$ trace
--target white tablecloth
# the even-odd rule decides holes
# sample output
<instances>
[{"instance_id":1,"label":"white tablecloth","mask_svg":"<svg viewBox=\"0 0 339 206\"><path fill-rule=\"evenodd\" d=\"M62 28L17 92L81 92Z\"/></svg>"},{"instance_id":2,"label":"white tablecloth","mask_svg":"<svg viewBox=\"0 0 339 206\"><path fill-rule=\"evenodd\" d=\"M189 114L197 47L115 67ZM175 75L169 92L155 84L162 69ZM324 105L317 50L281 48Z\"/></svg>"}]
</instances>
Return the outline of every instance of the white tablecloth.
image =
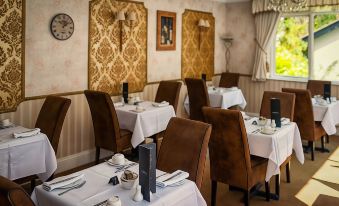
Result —
<instances>
[{"instance_id":1,"label":"white tablecloth","mask_svg":"<svg viewBox=\"0 0 339 206\"><path fill-rule=\"evenodd\" d=\"M125 190L119 185L114 186L108 183L109 179L113 176L117 175L119 178L123 172L118 173L114 173L115 168L104 163L78 172L86 175L85 176L86 184L80 188L69 192L61 196L56 195L64 190L55 190L51 192L47 192L40 186L36 187L32 194L32 198L37 206L62 206L85 205L92 206L113 196L119 196L123 206L144 205L175 206L186 206L190 205L195 206L206 206L206 203L194 182L186 180L184 184L176 187L156 188L156 193L152 195L151 202L144 201L138 202L134 202L131 198L132 194L132 190ZM138 165L137 165L129 169L138 173ZM158 175L162 173L161 171L157 171Z\"/></svg>"},{"instance_id":2,"label":"white tablecloth","mask_svg":"<svg viewBox=\"0 0 339 206\"><path fill-rule=\"evenodd\" d=\"M238 105L239 106L243 109L246 107L247 103L245 99L241 90L240 89L222 88L215 88L215 90L211 89L208 89L209 98L211 107L216 107L224 109L226 109L230 107ZM184 102L184 108L188 115L189 113L189 99L187 95Z\"/></svg>"},{"instance_id":3,"label":"white tablecloth","mask_svg":"<svg viewBox=\"0 0 339 206\"><path fill-rule=\"evenodd\" d=\"M13 136L13 132L21 132L29 130L29 129L21 127L12 127L14 128L0 129L0 175L1 175L10 179L13 180L32 175L37 174L40 179L44 181L50 177L55 171L57 167L57 162L56 158L55 153L46 135L41 133L37 135L29 137L23 138L19 138L15 139Z\"/></svg>"},{"instance_id":4,"label":"white tablecloth","mask_svg":"<svg viewBox=\"0 0 339 206\"><path fill-rule=\"evenodd\" d=\"M280 166L286 159L286 158L292 154L292 150L294 150L296 157L302 165L304 162L304 156L301 138L298 127L297 127L296 123L292 122L288 125L282 126L281 128L277 128L278 132L277 130L273 135L262 134L259 132L252 133L260 127L256 125L252 125L252 122L258 118L253 118L245 122L245 123L250 151L250 154L269 159L266 176L266 181L269 181L272 176L280 173Z\"/></svg>"},{"instance_id":5,"label":"white tablecloth","mask_svg":"<svg viewBox=\"0 0 339 206\"><path fill-rule=\"evenodd\" d=\"M336 133L336 125L339 124L339 102L337 101L330 104L326 106L322 106L317 104L313 102L314 121L319 121L322 123L321 124L328 135L332 135Z\"/></svg>"},{"instance_id":6,"label":"white tablecloth","mask_svg":"<svg viewBox=\"0 0 339 206\"><path fill-rule=\"evenodd\" d=\"M116 110L120 126L120 128L129 130L129 131L133 132L132 138L131 142L133 147L137 146L145 140L145 138L149 137L165 130L170 119L176 116L173 106L157 107L152 106L152 102L143 102L139 104L139 105L146 109L144 112L138 113L132 110L136 109L136 105L129 105L127 104L123 106L115 108Z\"/></svg>"}]
</instances>

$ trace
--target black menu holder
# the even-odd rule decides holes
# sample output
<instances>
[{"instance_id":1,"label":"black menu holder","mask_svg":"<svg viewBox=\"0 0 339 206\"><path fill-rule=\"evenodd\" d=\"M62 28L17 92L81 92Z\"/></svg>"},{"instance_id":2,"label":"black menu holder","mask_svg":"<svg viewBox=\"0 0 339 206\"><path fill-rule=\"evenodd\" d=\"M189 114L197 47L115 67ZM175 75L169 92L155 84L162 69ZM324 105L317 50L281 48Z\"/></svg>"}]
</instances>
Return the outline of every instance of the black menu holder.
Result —
<instances>
[{"instance_id":1,"label":"black menu holder","mask_svg":"<svg viewBox=\"0 0 339 206\"><path fill-rule=\"evenodd\" d=\"M327 97L331 102L331 85L329 84L324 84L324 94L323 95L325 100L327 100Z\"/></svg>"},{"instance_id":2,"label":"black menu holder","mask_svg":"<svg viewBox=\"0 0 339 206\"><path fill-rule=\"evenodd\" d=\"M141 186L141 191L143 195L143 199L149 202L150 202L150 192L155 193L156 193L156 145L155 143L151 143L149 144L144 144L139 146L139 183Z\"/></svg>"},{"instance_id":3,"label":"black menu holder","mask_svg":"<svg viewBox=\"0 0 339 206\"><path fill-rule=\"evenodd\" d=\"M206 82L207 77L206 74L203 73L201 76L202 80L204 80Z\"/></svg>"},{"instance_id":4,"label":"black menu holder","mask_svg":"<svg viewBox=\"0 0 339 206\"><path fill-rule=\"evenodd\" d=\"M124 99L124 102L127 103L128 103L128 83L126 82L124 83L123 84L123 88L122 95Z\"/></svg>"},{"instance_id":5,"label":"black menu holder","mask_svg":"<svg viewBox=\"0 0 339 206\"><path fill-rule=\"evenodd\" d=\"M280 99L276 98L271 98L271 119L274 120L275 120L276 127L281 127L281 118L280 103Z\"/></svg>"}]
</instances>

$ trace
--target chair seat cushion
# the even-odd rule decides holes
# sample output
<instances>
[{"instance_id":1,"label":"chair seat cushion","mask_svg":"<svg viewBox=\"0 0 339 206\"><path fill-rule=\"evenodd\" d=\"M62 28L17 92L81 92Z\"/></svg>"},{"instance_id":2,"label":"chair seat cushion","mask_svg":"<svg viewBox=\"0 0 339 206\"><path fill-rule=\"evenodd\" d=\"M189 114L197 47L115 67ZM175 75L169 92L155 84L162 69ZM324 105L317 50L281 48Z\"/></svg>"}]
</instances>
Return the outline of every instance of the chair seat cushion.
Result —
<instances>
[{"instance_id":1,"label":"chair seat cushion","mask_svg":"<svg viewBox=\"0 0 339 206\"><path fill-rule=\"evenodd\" d=\"M258 157L260 156L251 155L251 162L252 168L257 167L255 166L260 166L262 164L266 163L268 160L266 158Z\"/></svg>"},{"instance_id":2,"label":"chair seat cushion","mask_svg":"<svg viewBox=\"0 0 339 206\"><path fill-rule=\"evenodd\" d=\"M124 138L132 136L132 132L129 131L124 129L120 129L120 138Z\"/></svg>"},{"instance_id":3,"label":"chair seat cushion","mask_svg":"<svg viewBox=\"0 0 339 206\"><path fill-rule=\"evenodd\" d=\"M314 130L315 140L321 139L320 138L325 135L326 135L326 132L323 128L321 124L321 122L315 122L315 132Z\"/></svg>"}]
</instances>

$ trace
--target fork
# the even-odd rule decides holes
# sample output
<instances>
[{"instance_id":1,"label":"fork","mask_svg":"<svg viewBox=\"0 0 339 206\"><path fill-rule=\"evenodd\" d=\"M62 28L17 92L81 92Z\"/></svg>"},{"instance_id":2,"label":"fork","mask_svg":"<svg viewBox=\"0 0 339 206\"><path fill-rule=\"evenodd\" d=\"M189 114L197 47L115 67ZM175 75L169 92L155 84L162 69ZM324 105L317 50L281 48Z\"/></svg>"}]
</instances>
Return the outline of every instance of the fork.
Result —
<instances>
[{"instance_id":1,"label":"fork","mask_svg":"<svg viewBox=\"0 0 339 206\"><path fill-rule=\"evenodd\" d=\"M115 171L115 173L117 173L125 170L133 166L137 165L137 163L132 163L132 164L125 166Z\"/></svg>"},{"instance_id":2,"label":"fork","mask_svg":"<svg viewBox=\"0 0 339 206\"><path fill-rule=\"evenodd\" d=\"M76 189L81 188L84 184L85 186L86 181L83 181L81 184L77 185L74 186L58 194L60 196L74 189Z\"/></svg>"}]
</instances>

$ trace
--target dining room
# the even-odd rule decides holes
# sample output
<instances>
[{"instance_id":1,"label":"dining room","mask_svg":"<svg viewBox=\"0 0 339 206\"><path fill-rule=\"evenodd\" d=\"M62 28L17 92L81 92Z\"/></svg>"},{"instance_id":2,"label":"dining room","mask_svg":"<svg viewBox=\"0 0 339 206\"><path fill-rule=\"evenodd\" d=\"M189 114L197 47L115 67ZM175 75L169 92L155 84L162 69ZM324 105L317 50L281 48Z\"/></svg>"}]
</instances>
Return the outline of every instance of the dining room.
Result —
<instances>
[{"instance_id":1,"label":"dining room","mask_svg":"<svg viewBox=\"0 0 339 206\"><path fill-rule=\"evenodd\" d=\"M339 205L339 73L339 0L16 0L0 0L0 206L51 206L86 205L90 206L175 205Z\"/></svg>"}]
</instances>

